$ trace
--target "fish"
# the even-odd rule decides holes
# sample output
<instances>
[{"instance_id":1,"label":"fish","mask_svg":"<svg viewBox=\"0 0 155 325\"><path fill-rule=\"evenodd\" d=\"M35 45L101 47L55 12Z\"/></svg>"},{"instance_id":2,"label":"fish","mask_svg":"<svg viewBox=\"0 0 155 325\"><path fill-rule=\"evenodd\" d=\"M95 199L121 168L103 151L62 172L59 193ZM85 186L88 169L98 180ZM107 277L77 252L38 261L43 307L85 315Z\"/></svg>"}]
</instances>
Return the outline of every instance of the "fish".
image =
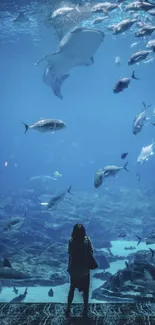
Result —
<instances>
[{"instance_id":1,"label":"fish","mask_svg":"<svg viewBox=\"0 0 155 325\"><path fill-rule=\"evenodd\" d=\"M3 228L3 231L8 231L16 229L20 227L24 221L26 217L26 213L25 216L25 218L19 217L13 217L9 219L10 220L6 222Z\"/></svg>"},{"instance_id":2,"label":"fish","mask_svg":"<svg viewBox=\"0 0 155 325\"><path fill-rule=\"evenodd\" d=\"M29 129L33 129L42 133L49 132L54 132L65 128L66 126L66 125L62 120L52 119L44 119L46 120L41 120L37 122L30 126L29 125L22 122L24 124L25 128L25 132L26 134Z\"/></svg>"},{"instance_id":3,"label":"fish","mask_svg":"<svg viewBox=\"0 0 155 325\"><path fill-rule=\"evenodd\" d=\"M136 46L138 43L139 42L133 42L130 46L131 48Z\"/></svg>"},{"instance_id":4,"label":"fish","mask_svg":"<svg viewBox=\"0 0 155 325\"><path fill-rule=\"evenodd\" d=\"M127 171L128 173L129 171L127 168L128 163L127 161L124 165L124 166L109 165L104 167L104 176L107 177L112 176L114 177L119 171L123 169Z\"/></svg>"},{"instance_id":5,"label":"fish","mask_svg":"<svg viewBox=\"0 0 155 325\"><path fill-rule=\"evenodd\" d=\"M148 12L151 16L155 16L155 9L150 9L152 10L148 10Z\"/></svg>"},{"instance_id":6,"label":"fish","mask_svg":"<svg viewBox=\"0 0 155 325\"><path fill-rule=\"evenodd\" d=\"M124 165L124 166L109 165L104 167L102 171L102 173L104 177L104 178L112 176L115 177L118 172L123 169L127 171L128 173L129 171L127 168L128 163L127 161Z\"/></svg>"},{"instance_id":7,"label":"fish","mask_svg":"<svg viewBox=\"0 0 155 325\"><path fill-rule=\"evenodd\" d=\"M150 35L155 31L155 26L147 25L145 25L136 32L135 33L135 37L141 37L145 36Z\"/></svg>"},{"instance_id":8,"label":"fish","mask_svg":"<svg viewBox=\"0 0 155 325\"><path fill-rule=\"evenodd\" d=\"M55 296L54 295L53 289L51 288L48 292L48 296L51 297Z\"/></svg>"},{"instance_id":9,"label":"fish","mask_svg":"<svg viewBox=\"0 0 155 325\"><path fill-rule=\"evenodd\" d=\"M121 159L125 159L128 155L128 152L126 152L121 155Z\"/></svg>"},{"instance_id":10,"label":"fish","mask_svg":"<svg viewBox=\"0 0 155 325\"><path fill-rule=\"evenodd\" d=\"M121 60L121 59L118 55L115 59L115 64L119 66L120 66Z\"/></svg>"},{"instance_id":11,"label":"fish","mask_svg":"<svg viewBox=\"0 0 155 325\"><path fill-rule=\"evenodd\" d=\"M113 26L113 34L119 34L124 32L130 29L135 22L137 22L137 19L125 19L123 20L117 24Z\"/></svg>"},{"instance_id":12,"label":"fish","mask_svg":"<svg viewBox=\"0 0 155 325\"><path fill-rule=\"evenodd\" d=\"M140 153L137 159L137 163L140 164L142 164L150 159L150 157L152 157L153 156L155 152L154 149L155 141L153 141L153 143L147 146L143 147L142 148Z\"/></svg>"},{"instance_id":13,"label":"fish","mask_svg":"<svg viewBox=\"0 0 155 325\"><path fill-rule=\"evenodd\" d=\"M62 86L65 80L71 76L68 73L60 75L59 78L56 78L53 74L53 66L49 64L48 64L45 69L43 76L43 81L44 81L46 85L50 86L53 91L53 92L55 95L57 97L62 100L63 100L63 97L61 91Z\"/></svg>"},{"instance_id":14,"label":"fish","mask_svg":"<svg viewBox=\"0 0 155 325\"><path fill-rule=\"evenodd\" d=\"M146 59L148 56L148 55L152 53L152 51L150 50L142 50L144 51L139 51L135 53L130 57L128 61L128 65L132 65ZM154 53L155 51L155 46L153 49Z\"/></svg>"},{"instance_id":15,"label":"fish","mask_svg":"<svg viewBox=\"0 0 155 325\"><path fill-rule=\"evenodd\" d=\"M135 1L133 2L132 2L126 5L125 10L126 11L148 11L154 8L155 8L155 5L150 3L146 1Z\"/></svg>"},{"instance_id":16,"label":"fish","mask_svg":"<svg viewBox=\"0 0 155 325\"><path fill-rule=\"evenodd\" d=\"M152 51L155 47L155 39L148 41L147 45L145 46L148 48L152 49Z\"/></svg>"},{"instance_id":17,"label":"fish","mask_svg":"<svg viewBox=\"0 0 155 325\"><path fill-rule=\"evenodd\" d=\"M19 279L17 280L23 279L27 279L31 277L27 274L17 270L13 268L12 267L10 262L6 259L5 258L1 266L0 267L0 279Z\"/></svg>"},{"instance_id":18,"label":"fish","mask_svg":"<svg viewBox=\"0 0 155 325\"><path fill-rule=\"evenodd\" d=\"M142 241L142 240L147 244L145 245L150 245L155 243L155 231L152 231L151 233L144 238L140 237L141 236L136 236L138 240L137 245L138 247L139 245Z\"/></svg>"},{"instance_id":19,"label":"fish","mask_svg":"<svg viewBox=\"0 0 155 325\"><path fill-rule=\"evenodd\" d=\"M93 20L92 23L94 25L102 23L102 22L109 17L106 16L104 17L99 17Z\"/></svg>"},{"instance_id":20,"label":"fish","mask_svg":"<svg viewBox=\"0 0 155 325\"><path fill-rule=\"evenodd\" d=\"M94 181L94 187L97 188L101 186L103 182L104 176L104 170L102 169L98 170L97 170L95 174Z\"/></svg>"},{"instance_id":21,"label":"fish","mask_svg":"<svg viewBox=\"0 0 155 325\"><path fill-rule=\"evenodd\" d=\"M92 5L91 3L87 3L83 4L78 1L78 3L76 6L73 4L62 8L58 8L50 13L45 20L45 26L54 28L59 39L60 41L66 33L70 30L71 30L80 24L84 22L92 16L91 7L92 9ZM54 5L53 1L50 5L51 7L52 3Z\"/></svg>"},{"instance_id":22,"label":"fish","mask_svg":"<svg viewBox=\"0 0 155 325\"><path fill-rule=\"evenodd\" d=\"M149 248L149 249L151 253L151 258L152 260L155 254L155 251L153 249Z\"/></svg>"},{"instance_id":23,"label":"fish","mask_svg":"<svg viewBox=\"0 0 155 325\"><path fill-rule=\"evenodd\" d=\"M143 128L145 124L148 119L146 115L146 113L147 109L152 105L148 104L150 105L146 105L143 101L142 103L144 107L144 110L136 116L133 122L132 131L134 135L136 135L141 132L141 131Z\"/></svg>"},{"instance_id":24,"label":"fish","mask_svg":"<svg viewBox=\"0 0 155 325\"><path fill-rule=\"evenodd\" d=\"M26 288L24 293L19 295L19 296L16 297L11 300L10 303L19 303L25 300L27 293L28 288Z\"/></svg>"},{"instance_id":25,"label":"fish","mask_svg":"<svg viewBox=\"0 0 155 325\"><path fill-rule=\"evenodd\" d=\"M106 13L110 11L112 11L118 8L122 9L120 8L122 8L122 4L114 3L106 2L102 2L104 3L99 3L94 5L91 10L93 14L94 13Z\"/></svg>"},{"instance_id":26,"label":"fish","mask_svg":"<svg viewBox=\"0 0 155 325\"><path fill-rule=\"evenodd\" d=\"M18 289L14 286L13 288L13 292L16 294L18 294Z\"/></svg>"},{"instance_id":27,"label":"fish","mask_svg":"<svg viewBox=\"0 0 155 325\"><path fill-rule=\"evenodd\" d=\"M63 82L68 76L68 72L75 67L82 66L91 66L94 62L94 55L97 50L103 41L105 34L101 31L93 28L83 27L77 27L64 35L59 44L57 52L52 53L45 56L38 61L35 65L37 65L43 61L48 61L48 65L50 66L50 79L49 83L52 84L52 88L54 92L58 98L62 99L61 90L61 86Z\"/></svg>"},{"instance_id":28,"label":"fish","mask_svg":"<svg viewBox=\"0 0 155 325\"><path fill-rule=\"evenodd\" d=\"M71 191L71 186L70 186L67 191L64 192L54 197L52 197L52 199L48 202L47 207L50 211L51 209L56 207L57 205L58 204L64 199L67 193L72 194Z\"/></svg>"},{"instance_id":29,"label":"fish","mask_svg":"<svg viewBox=\"0 0 155 325\"><path fill-rule=\"evenodd\" d=\"M143 288L142 295L142 296L146 296L146 295L151 293L155 299L155 280L153 280L153 278L149 271L144 268L144 279L132 279L131 284L132 285L137 287L136 289L138 292L138 287ZM141 293L141 290L140 291Z\"/></svg>"},{"instance_id":30,"label":"fish","mask_svg":"<svg viewBox=\"0 0 155 325\"><path fill-rule=\"evenodd\" d=\"M76 9L73 7L69 7L65 6L67 7L62 7L61 9L61 7L57 9L52 13L51 18L57 18L57 20L59 16L67 15L73 11L74 10Z\"/></svg>"},{"instance_id":31,"label":"fish","mask_svg":"<svg viewBox=\"0 0 155 325\"><path fill-rule=\"evenodd\" d=\"M136 80L140 80L135 76L135 71L133 71L131 78L125 77L121 77L120 79L115 85L113 89L114 94L115 93L118 93L122 91L126 88L128 88L130 83L132 79L132 78Z\"/></svg>"}]
</instances>

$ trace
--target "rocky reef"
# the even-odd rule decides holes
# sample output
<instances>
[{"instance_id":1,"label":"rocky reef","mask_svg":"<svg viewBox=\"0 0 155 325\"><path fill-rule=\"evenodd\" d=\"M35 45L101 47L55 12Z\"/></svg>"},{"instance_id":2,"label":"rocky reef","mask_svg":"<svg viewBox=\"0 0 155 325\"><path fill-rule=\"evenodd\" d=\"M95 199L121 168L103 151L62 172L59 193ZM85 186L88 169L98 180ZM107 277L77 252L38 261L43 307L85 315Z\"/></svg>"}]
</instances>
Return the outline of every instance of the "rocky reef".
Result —
<instances>
[{"instance_id":1,"label":"rocky reef","mask_svg":"<svg viewBox=\"0 0 155 325\"><path fill-rule=\"evenodd\" d=\"M32 188L24 189L20 189L18 193L15 193L11 190L0 194L0 226L1 230L0 245L1 256L7 257L11 262L14 268L27 273L32 277L49 281L54 286L68 282L67 266L68 256L67 252L68 248L68 241L74 224L78 222L83 223L92 241L95 255L99 265L102 270L109 268L111 262L124 258L119 256L119 251L116 257L110 251L112 240L118 240L118 234L125 231L127 240L135 240L137 235L143 237L154 222L155 207L153 203L155 200L155 195L154 191L143 189L134 189L122 188L116 189L104 187L104 192L93 193L79 192L72 195L66 195L65 199L52 211L47 210L47 207L41 206L41 202L50 200L52 191L49 187L44 187L44 190L34 190L32 185ZM6 222L7 224L13 216L21 218L20 222L17 226L7 229ZM100 251L100 248L105 248L105 251Z\"/></svg>"}]
</instances>

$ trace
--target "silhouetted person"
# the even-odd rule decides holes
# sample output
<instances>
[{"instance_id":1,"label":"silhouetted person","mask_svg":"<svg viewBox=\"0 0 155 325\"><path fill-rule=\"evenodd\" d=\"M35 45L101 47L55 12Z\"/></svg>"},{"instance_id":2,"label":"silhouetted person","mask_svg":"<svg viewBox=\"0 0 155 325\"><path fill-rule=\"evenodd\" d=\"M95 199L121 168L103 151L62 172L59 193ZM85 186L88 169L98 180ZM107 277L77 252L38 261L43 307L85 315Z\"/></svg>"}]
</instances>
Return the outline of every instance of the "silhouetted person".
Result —
<instances>
[{"instance_id":1,"label":"silhouetted person","mask_svg":"<svg viewBox=\"0 0 155 325\"><path fill-rule=\"evenodd\" d=\"M69 316L71 304L73 300L75 288L76 288L80 291L83 291L84 305L84 309L83 314L87 316L88 308L89 291L90 281L90 269L89 271L87 260L88 252L93 253L92 245L90 239L86 236L86 232L84 226L81 224L76 224L73 228L72 234L70 239L69 240L68 255L69 253L68 271L70 275L70 287L68 296L68 300L66 312L66 316Z\"/></svg>"}]
</instances>

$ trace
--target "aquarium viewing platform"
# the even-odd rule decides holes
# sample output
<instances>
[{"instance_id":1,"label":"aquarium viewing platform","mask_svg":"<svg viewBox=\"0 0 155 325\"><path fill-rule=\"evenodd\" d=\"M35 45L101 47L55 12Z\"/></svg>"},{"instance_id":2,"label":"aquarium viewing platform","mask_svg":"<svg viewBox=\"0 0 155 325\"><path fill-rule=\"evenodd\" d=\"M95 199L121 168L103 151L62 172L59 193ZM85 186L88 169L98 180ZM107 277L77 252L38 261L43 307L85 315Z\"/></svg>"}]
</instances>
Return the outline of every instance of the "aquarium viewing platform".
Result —
<instances>
[{"instance_id":1,"label":"aquarium viewing platform","mask_svg":"<svg viewBox=\"0 0 155 325\"><path fill-rule=\"evenodd\" d=\"M82 314L83 308L82 304L73 304L72 307L70 316L68 317L65 316L65 312L66 304L52 303L20 303L16 304L2 303L0 305L0 325L43 325L51 325L75 324L80 325L114 325L155 325L155 303L111 303L94 304L90 304L89 307L88 317L83 317Z\"/></svg>"}]
</instances>

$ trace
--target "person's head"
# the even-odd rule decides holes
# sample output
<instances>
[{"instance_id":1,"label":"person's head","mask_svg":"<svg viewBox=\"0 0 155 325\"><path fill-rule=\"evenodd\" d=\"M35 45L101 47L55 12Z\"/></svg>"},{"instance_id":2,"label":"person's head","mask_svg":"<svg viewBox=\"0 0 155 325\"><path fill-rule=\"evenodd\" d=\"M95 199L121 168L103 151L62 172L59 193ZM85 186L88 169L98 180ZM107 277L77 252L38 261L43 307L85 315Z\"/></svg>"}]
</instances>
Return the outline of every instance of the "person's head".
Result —
<instances>
[{"instance_id":1,"label":"person's head","mask_svg":"<svg viewBox=\"0 0 155 325\"><path fill-rule=\"evenodd\" d=\"M73 228L72 234L72 238L75 239L82 239L86 236L86 232L84 226L81 224L76 224Z\"/></svg>"}]
</instances>

